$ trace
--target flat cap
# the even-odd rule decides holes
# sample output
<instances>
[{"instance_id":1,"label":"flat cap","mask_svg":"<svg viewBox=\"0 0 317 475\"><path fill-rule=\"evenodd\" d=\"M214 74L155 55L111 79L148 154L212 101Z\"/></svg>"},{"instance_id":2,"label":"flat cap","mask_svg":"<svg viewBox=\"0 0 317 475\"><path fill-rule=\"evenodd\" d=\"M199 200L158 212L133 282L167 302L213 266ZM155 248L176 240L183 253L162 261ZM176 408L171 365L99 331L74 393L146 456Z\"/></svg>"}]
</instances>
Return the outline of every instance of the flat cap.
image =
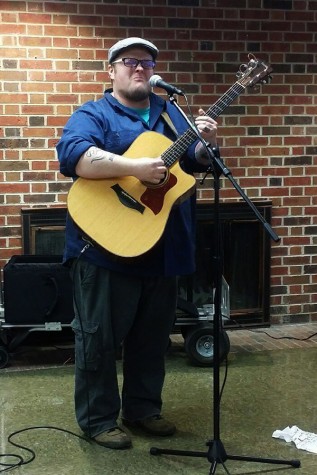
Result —
<instances>
[{"instance_id":1,"label":"flat cap","mask_svg":"<svg viewBox=\"0 0 317 475\"><path fill-rule=\"evenodd\" d=\"M147 40L137 37L131 37L121 40L116 43L109 49L108 54L108 62L110 63L115 60L115 59L120 53L126 49L139 46L144 48L148 50L152 56L154 60L155 60L159 52L158 48L154 44Z\"/></svg>"}]
</instances>

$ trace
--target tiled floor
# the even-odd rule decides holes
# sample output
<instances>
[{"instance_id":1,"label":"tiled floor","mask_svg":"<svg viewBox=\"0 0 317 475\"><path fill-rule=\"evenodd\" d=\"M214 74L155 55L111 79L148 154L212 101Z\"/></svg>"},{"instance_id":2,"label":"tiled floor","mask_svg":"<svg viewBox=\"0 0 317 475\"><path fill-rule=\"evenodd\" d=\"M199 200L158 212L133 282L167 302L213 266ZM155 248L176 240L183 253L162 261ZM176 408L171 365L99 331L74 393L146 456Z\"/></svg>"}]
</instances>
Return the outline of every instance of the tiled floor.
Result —
<instances>
[{"instance_id":1,"label":"tiled floor","mask_svg":"<svg viewBox=\"0 0 317 475\"><path fill-rule=\"evenodd\" d=\"M228 331L230 342L230 351L233 352L250 352L266 350L286 349L297 348L317 348L317 323L310 323L308 324L284 325L276 325L266 328L262 328L250 330L236 330Z\"/></svg>"},{"instance_id":2,"label":"tiled floor","mask_svg":"<svg viewBox=\"0 0 317 475\"><path fill-rule=\"evenodd\" d=\"M276 325L266 328L226 330L230 341L230 353L244 353L271 350L299 348L317 348L317 323L311 323L307 324L285 325ZM17 371L26 367L35 368L39 368L73 364L74 360L73 347L73 342L71 338L61 341L58 334L56 339L54 332L48 333L37 332L37 340L40 342L43 334L46 342L43 346L39 343L34 346L27 346L28 339L10 355L10 362L8 367L1 370L0 371ZM184 345L184 339L180 334L176 333L171 335L172 345L182 349ZM70 332L66 335L72 336L71 330ZM52 345L50 348L50 341L52 341Z\"/></svg>"}]
</instances>

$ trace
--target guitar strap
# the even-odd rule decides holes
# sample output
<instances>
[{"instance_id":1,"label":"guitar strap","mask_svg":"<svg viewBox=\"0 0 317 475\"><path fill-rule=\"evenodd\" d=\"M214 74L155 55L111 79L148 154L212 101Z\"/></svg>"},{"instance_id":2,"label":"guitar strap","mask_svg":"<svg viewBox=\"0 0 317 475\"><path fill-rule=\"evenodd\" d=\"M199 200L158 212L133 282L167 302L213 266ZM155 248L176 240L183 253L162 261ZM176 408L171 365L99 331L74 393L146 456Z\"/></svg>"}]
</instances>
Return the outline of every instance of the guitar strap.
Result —
<instances>
[{"instance_id":1,"label":"guitar strap","mask_svg":"<svg viewBox=\"0 0 317 475\"><path fill-rule=\"evenodd\" d=\"M176 138L180 137L174 125L167 112L165 111L161 113L162 118L163 118L174 134L175 134Z\"/></svg>"}]
</instances>

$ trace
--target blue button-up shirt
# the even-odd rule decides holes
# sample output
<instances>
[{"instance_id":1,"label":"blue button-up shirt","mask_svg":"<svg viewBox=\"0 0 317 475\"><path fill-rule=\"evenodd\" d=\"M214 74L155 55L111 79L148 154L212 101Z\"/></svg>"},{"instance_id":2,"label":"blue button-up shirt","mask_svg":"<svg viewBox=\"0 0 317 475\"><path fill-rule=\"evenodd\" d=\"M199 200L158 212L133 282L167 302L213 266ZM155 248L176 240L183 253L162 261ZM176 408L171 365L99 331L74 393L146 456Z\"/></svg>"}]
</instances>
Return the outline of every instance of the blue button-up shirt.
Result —
<instances>
[{"instance_id":1,"label":"blue button-up shirt","mask_svg":"<svg viewBox=\"0 0 317 475\"><path fill-rule=\"evenodd\" d=\"M88 102L77 109L67 122L60 140L57 145L58 158L60 162L60 172L66 176L76 178L75 168L82 154L92 146L120 155L124 153L138 136L144 132L151 130L160 133L174 141L175 135L171 128L161 116L162 111L166 111L170 117L177 131L181 135L190 127L182 115L173 104L152 93L150 97L150 115L149 124L142 120L137 113L118 102L111 94L109 89L101 100ZM157 244L149 251L137 258L123 258L113 256L96 246L92 246L85 252L83 257L93 263L110 269L137 275L181 275L193 273L195 269L195 194L181 204L173 207L167 222L163 235ZM68 214L66 226L66 242L64 256L65 261L78 257L85 244L81 231L77 227ZM204 170L195 160L194 148L197 144L193 143L178 161L185 172L190 173Z\"/></svg>"}]
</instances>

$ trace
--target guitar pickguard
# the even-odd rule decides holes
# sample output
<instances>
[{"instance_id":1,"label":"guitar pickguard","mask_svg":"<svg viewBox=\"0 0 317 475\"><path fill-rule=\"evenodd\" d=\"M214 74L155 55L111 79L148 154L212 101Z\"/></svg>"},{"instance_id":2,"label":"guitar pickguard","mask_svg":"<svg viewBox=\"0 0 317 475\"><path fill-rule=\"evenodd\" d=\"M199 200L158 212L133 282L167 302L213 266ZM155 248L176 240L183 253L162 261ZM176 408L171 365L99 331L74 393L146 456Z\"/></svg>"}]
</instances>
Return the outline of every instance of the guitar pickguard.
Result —
<instances>
[{"instance_id":1,"label":"guitar pickguard","mask_svg":"<svg viewBox=\"0 0 317 475\"><path fill-rule=\"evenodd\" d=\"M177 177L171 173L170 173L168 181L161 186L154 188L146 188L145 192L141 195L141 202L145 205L152 210L155 215L159 214L162 209L164 201L164 197L169 190L176 185L177 181Z\"/></svg>"}]
</instances>

